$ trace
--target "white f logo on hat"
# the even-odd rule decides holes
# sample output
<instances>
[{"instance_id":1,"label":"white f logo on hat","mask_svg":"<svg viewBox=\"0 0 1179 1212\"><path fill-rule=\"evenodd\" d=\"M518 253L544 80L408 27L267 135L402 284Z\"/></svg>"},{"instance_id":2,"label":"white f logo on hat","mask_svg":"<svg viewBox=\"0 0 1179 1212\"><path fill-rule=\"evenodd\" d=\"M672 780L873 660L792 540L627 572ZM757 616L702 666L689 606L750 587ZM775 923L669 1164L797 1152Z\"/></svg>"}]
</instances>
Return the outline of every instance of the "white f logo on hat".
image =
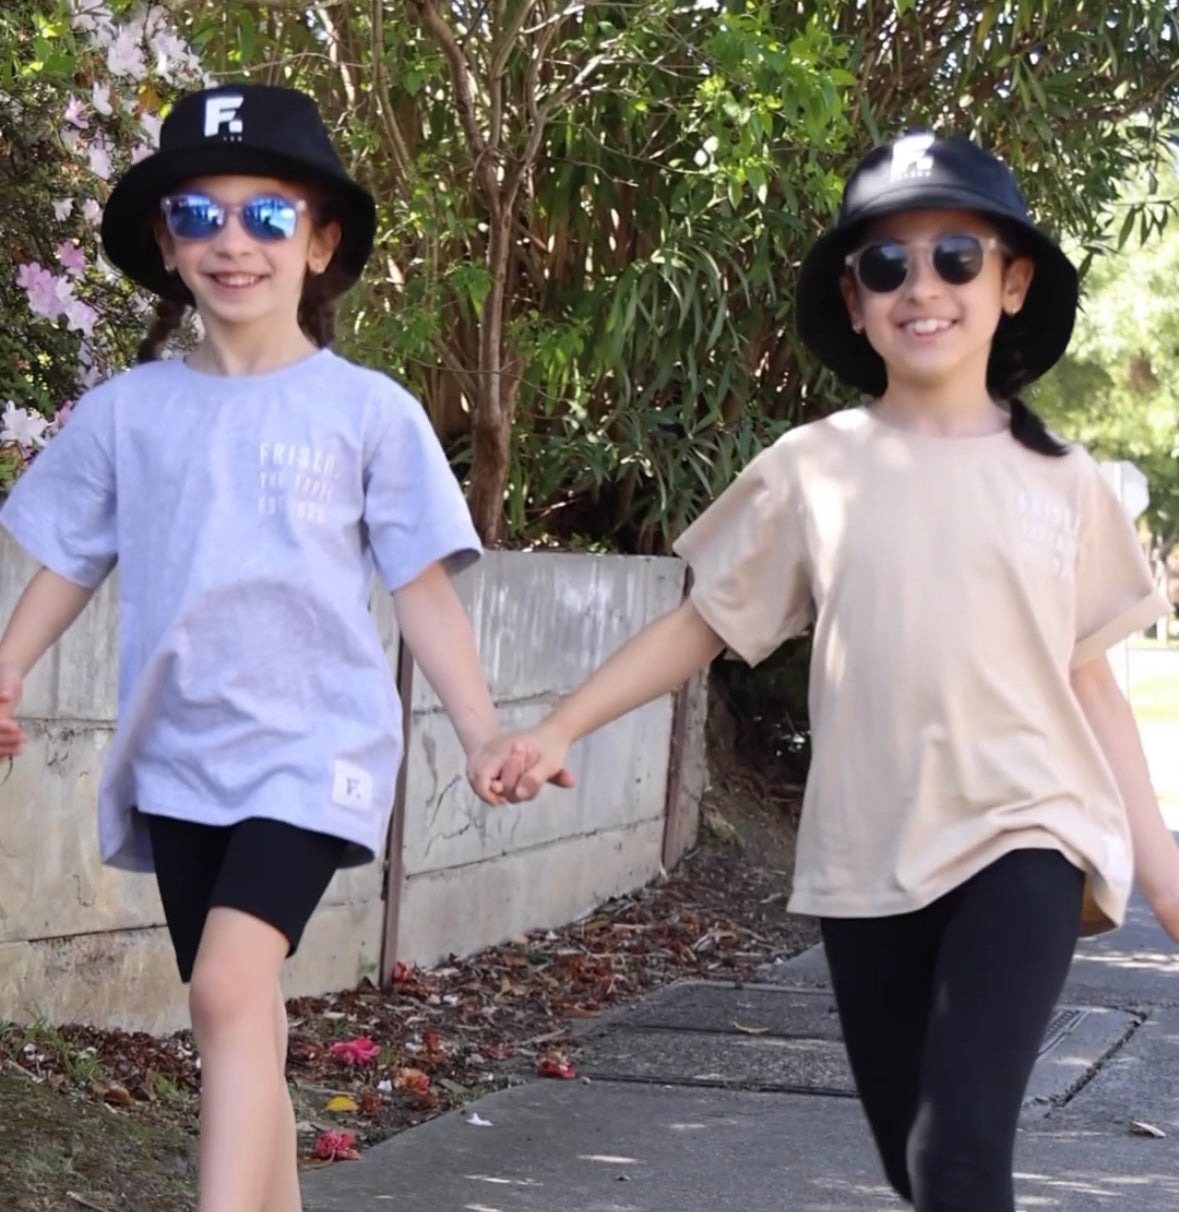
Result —
<instances>
[{"instance_id":1,"label":"white f logo on hat","mask_svg":"<svg viewBox=\"0 0 1179 1212\"><path fill-rule=\"evenodd\" d=\"M890 179L894 181L915 177L925 177L931 174L934 166L932 158L928 153L935 140L933 135L912 135L900 139L894 144L890 175Z\"/></svg>"},{"instance_id":2,"label":"white f logo on hat","mask_svg":"<svg viewBox=\"0 0 1179 1212\"><path fill-rule=\"evenodd\" d=\"M243 123L238 114L244 99L241 95L217 95L206 99L204 133L206 137L216 137L224 131L231 135L240 135L243 131Z\"/></svg>"}]
</instances>

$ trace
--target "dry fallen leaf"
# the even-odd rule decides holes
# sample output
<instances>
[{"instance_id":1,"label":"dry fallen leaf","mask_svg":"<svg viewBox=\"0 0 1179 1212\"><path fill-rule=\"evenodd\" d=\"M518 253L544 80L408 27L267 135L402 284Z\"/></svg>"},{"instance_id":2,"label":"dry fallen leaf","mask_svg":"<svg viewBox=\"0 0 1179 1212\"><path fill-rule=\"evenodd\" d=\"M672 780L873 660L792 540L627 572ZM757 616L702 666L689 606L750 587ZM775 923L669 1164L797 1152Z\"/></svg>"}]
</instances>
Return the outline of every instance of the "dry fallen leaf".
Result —
<instances>
[{"instance_id":1,"label":"dry fallen leaf","mask_svg":"<svg viewBox=\"0 0 1179 1212\"><path fill-rule=\"evenodd\" d=\"M738 1022L734 1022L733 1025L736 1030L745 1034L752 1035L762 1035L768 1033L770 1028L766 1026L762 1026L744 1025Z\"/></svg>"},{"instance_id":2,"label":"dry fallen leaf","mask_svg":"<svg viewBox=\"0 0 1179 1212\"><path fill-rule=\"evenodd\" d=\"M397 1072L393 1083L395 1089L407 1089L412 1091L423 1092L429 1089L430 1079L426 1073L416 1068L404 1067Z\"/></svg>"},{"instance_id":3,"label":"dry fallen leaf","mask_svg":"<svg viewBox=\"0 0 1179 1212\"><path fill-rule=\"evenodd\" d=\"M1129 1129L1132 1134L1144 1136L1156 1139L1162 1139L1166 1137L1166 1133L1162 1130L1144 1121L1130 1121L1129 1125Z\"/></svg>"},{"instance_id":4,"label":"dry fallen leaf","mask_svg":"<svg viewBox=\"0 0 1179 1212\"><path fill-rule=\"evenodd\" d=\"M325 1105L324 1110L328 1112L353 1112L358 1109L358 1105L356 1101L347 1095L335 1095L328 1099Z\"/></svg>"},{"instance_id":5,"label":"dry fallen leaf","mask_svg":"<svg viewBox=\"0 0 1179 1212\"><path fill-rule=\"evenodd\" d=\"M134 1104L133 1096L124 1086L118 1083L111 1083L105 1090L103 1094L104 1101L109 1105L119 1107L128 1107Z\"/></svg>"}]
</instances>

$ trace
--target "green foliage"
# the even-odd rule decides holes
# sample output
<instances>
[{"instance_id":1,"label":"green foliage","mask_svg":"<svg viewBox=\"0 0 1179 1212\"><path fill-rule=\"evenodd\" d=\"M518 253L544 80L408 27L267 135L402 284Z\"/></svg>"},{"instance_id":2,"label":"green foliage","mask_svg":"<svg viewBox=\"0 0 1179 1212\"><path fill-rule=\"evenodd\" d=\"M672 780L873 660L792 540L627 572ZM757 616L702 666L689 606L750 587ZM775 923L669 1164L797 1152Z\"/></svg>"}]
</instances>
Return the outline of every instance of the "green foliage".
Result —
<instances>
[{"instance_id":1,"label":"green foliage","mask_svg":"<svg viewBox=\"0 0 1179 1212\"><path fill-rule=\"evenodd\" d=\"M1179 539L1179 303L1174 286L1179 280L1179 229L1170 224L1139 246L1130 243L1122 254L1097 258L1089 275L1082 313L1068 354L1035 392L1034 404L1057 431L1086 445L1098 457L1129 460L1138 466L1150 481L1151 501L1146 519L1164 552ZM1179 193L1179 175L1169 165L1152 197L1169 201ZM1111 240L1126 229L1120 214L1109 225Z\"/></svg>"},{"instance_id":2,"label":"green foliage","mask_svg":"<svg viewBox=\"0 0 1179 1212\"><path fill-rule=\"evenodd\" d=\"M468 0L441 5L419 4L284 9L240 4L196 6L189 30L214 70L298 81L318 94L353 162L377 189L383 207L382 273L356 298L347 350L404 376L418 389L473 485L484 473L472 430L486 387L489 328L510 376L500 423L513 425L503 504L508 541L660 550L757 449L785 427L838 406L847 398L807 357L793 336L792 287L798 261L836 206L842 178L871 143L912 126L965 130L1006 156L1042 220L1073 239L1083 258L1158 226L1167 205L1128 205L1124 232L1108 231L1104 217L1121 183L1155 162L1170 114L1176 28L1173 7L1143 0L1126 5L994 0L965 9L947 1L827 0L811 5L755 0L704 5L690 0L566 7L544 0L491 7ZM503 305L497 302L489 248L496 210L515 186L520 191ZM470 90L460 106L450 68L457 46ZM481 172L494 162L499 198L490 198ZM451 47L425 16L431 11L454 36Z\"/></svg>"},{"instance_id":3,"label":"green foliage","mask_svg":"<svg viewBox=\"0 0 1179 1212\"><path fill-rule=\"evenodd\" d=\"M198 2L172 15L216 76L290 82L315 92L350 166L372 185L381 205L380 247L367 283L348 301L342 351L389 370L417 388L473 489L494 472L475 426L508 428L501 536L510 541L660 551L756 450L789 425L839 406L848 398L806 355L793 335L793 278L801 256L835 209L844 175L872 142L912 126L965 130L1008 158L1042 220L1072 238L1083 258L1157 228L1169 206L1157 198L1127 205L1118 231L1104 221L1121 183L1155 162L1171 112L1176 20L1171 5L991 0L967 10L946 1L825 0L806 6L772 0L666 0L569 8L553 0L316 6ZM15 253L44 255L57 233L43 218L62 160L54 125L66 92L86 87L94 72L77 59L61 2L22 0L0 14L0 90L20 88L43 105L43 118L22 128L1 204ZM30 343L23 328L0 339L26 351L20 398L45 405L65 390L54 377L75 337L43 326ZM10 267L0 263L0 302L19 313ZM499 278L495 231L507 230L510 247Z\"/></svg>"}]
</instances>

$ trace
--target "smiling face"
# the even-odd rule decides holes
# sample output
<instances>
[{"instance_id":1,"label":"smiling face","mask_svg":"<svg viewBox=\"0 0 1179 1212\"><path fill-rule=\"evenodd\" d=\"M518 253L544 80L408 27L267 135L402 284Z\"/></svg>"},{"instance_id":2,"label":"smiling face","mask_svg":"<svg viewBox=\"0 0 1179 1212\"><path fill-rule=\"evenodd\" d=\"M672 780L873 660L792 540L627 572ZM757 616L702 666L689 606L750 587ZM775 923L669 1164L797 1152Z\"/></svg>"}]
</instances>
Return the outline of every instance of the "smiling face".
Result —
<instances>
[{"instance_id":1,"label":"smiling face","mask_svg":"<svg viewBox=\"0 0 1179 1212\"><path fill-rule=\"evenodd\" d=\"M298 310L306 274L324 271L340 238L337 224L320 227L314 222L312 201L306 190L288 182L266 177L216 176L190 180L171 194L203 195L228 210L223 227L200 238L179 238L161 221L155 230L165 264L176 271L192 293L206 328L210 333L248 328L267 335L288 336L298 325ZM248 231L240 207L259 197L286 199L299 207L292 236L284 239L265 239Z\"/></svg>"},{"instance_id":2,"label":"smiling face","mask_svg":"<svg viewBox=\"0 0 1179 1212\"><path fill-rule=\"evenodd\" d=\"M1004 250L997 229L982 216L955 210L921 210L896 213L873 224L855 248L863 257L858 274L848 270L841 281L844 297L853 326L864 333L887 367L889 395L901 391L976 394L986 391L986 370L995 331L1003 312L1014 313L1023 305L1034 267L1030 258L1014 257ZM871 270L890 260L908 264L908 273L895 289L871 291L860 279L860 274L872 284ZM951 281L937 270L938 264L957 280L978 269L969 281ZM891 246L864 255L861 250L889 241ZM979 242L948 238L970 236ZM981 251L981 260L969 254ZM877 285L887 278L881 273Z\"/></svg>"}]
</instances>

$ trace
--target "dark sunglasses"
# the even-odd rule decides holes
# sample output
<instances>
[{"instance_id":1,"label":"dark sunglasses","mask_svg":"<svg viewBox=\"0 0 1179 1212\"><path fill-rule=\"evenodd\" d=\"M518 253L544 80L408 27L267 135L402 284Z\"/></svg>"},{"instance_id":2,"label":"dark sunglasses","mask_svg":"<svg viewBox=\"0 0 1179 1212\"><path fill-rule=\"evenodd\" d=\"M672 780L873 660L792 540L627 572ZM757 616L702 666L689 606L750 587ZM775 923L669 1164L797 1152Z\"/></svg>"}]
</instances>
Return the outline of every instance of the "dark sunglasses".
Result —
<instances>
[{"instance_id":1,"label":"dark sunglasses","mask_svg":"<svg viewBox=\"0 0 1179 1212\"><path fill-rule=\"evenodd\" d=\"M979 276L988 252L1005 248L999 237L981 237L966 233L945 234L935 242L906 242L898 240L882 240L871 243L848 255L844 261L863 288L873 293L890 293L899 289L909 277L912 266L912 252L918 249L928 252L933 269L945 283L956 286L966 285Z\"/></svg>"},{"instance_id":2,"label":"dark sunglasses","mask_svg":"<svg viewBox=\"0 0 1179 1212\"><path fill-rule=\"evenodd\" d=\"M305 199L291 199L276 195L260 195L238 204L226 205L198 192L165 196L160 203L168 231L178 240L198 240L209 239L225 228L231 213L238 216L244 230L254 239L271 242L287 240L295 236L301 214L309 208Z\"/></svg>"}]
</instances>

